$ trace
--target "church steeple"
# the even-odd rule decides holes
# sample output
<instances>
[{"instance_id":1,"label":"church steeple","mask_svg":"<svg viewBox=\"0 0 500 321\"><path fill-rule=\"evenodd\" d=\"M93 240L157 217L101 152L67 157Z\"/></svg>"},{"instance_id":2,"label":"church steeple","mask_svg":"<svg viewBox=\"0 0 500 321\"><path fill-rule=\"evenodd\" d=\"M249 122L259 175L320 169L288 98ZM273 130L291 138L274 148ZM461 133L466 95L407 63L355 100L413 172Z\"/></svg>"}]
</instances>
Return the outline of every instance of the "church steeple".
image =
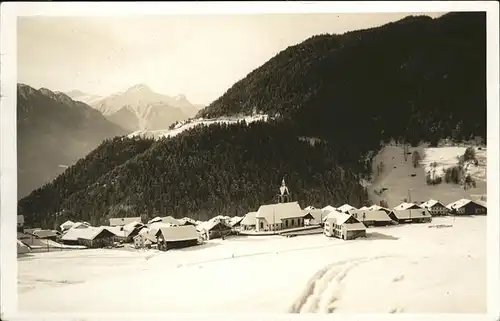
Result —
<instances>
[{"instance_id":1,"label":"church steeple","mask_svg":"<svg viewBox=\"0 0 500 321\"><path fill-rule=\"evenodd\" d=\"M291 195L285 182L284 178L283 177L278 197L278 203L283 203L290 202L291 200Z\"/></svg>"}]
</instances>

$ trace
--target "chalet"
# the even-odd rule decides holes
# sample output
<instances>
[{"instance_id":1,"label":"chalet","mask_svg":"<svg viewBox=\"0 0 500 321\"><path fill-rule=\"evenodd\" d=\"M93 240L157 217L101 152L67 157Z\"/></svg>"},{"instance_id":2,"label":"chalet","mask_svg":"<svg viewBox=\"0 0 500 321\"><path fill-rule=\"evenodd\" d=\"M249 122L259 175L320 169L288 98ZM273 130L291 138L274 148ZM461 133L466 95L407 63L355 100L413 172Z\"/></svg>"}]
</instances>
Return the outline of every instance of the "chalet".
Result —
<instances>
[{"instance_id":1,"label":"chalet","mask_svg":"<svg viewBox=\"0 0 500 321\"><path fill-rule=\"evenodd\" d=\"M231 228L223 221L216 217L209 220L209 221L199 224L196 228L203 236L206 239L224 238L226 236L231 234Z\"/></svg>"},{"instance_id":2,"label":"chalet","mask_svg":"<svg viewBox=\"0 0 500 321\"><path fill-rule=\"evenodd\" d=\"M420 204L420 208L421 207L428 210L431 214L433 216L447 215L451 211L447 207L437 200L432 199Z\"/></svg>"},{"instance_id":3,"label":"chalet","mask_svg":"<svg viewBox=\"0 0 500 321\"><path fill-rule=\"evenodd\" d=\"M23 233L24 231L24 215L17 215L17 232Z\"/></svg>"},{"instance_id":4,"label":"chalet","mask_svg":"<svg viewBox=\"0 0 500 321\"><path fill-rule=\"evenodd\" d=\"M307 208L303 210L302 211L304 219L304 224L307 225L321 225L323 224L323 220L327 215L325 212L320 209L307 209Z\"/></svg>"},{"instance_id":5,"label":"chalet","mask_svg":"<svg viewBox=\"0 0 500 321\"><path fill-rule=\"evenodd\" d=\"M174 248L182 248L197 245L198 243L199 236L194 226L190 225L186 225L184 226L180 226L164 227L159 230L156 235L158 242L158 249L165 251Z\"/></svg>"},{"instance_id":6,"label":"chalet","mask_svg":"<svg viewBox=\"0 0 500 321\"><path fill-rule=\"evenodd\" d=\"M450 211L451 214L458 215L483 215L487 214L487 209L486 205L479 202L467 199L461 199L457 201L452 203L451 203L446 206Z\"/></svg>"},{"instance_id":7,"label":"chalet","mask_svg":"<svg viewBox=\"0 0 500 321\"><path fill-rule=\"evenodd\" d=\"M114 239L114 234L108 230L104 228L99 228L91 233L85 233L82 235L78 236L78 243L87 247L88 248L101 248L109 246L112 246Z\"/></svg>"},{"instance_id":8,"label":"chalet","mask_svg":"<svg viewBox=\"0 0 500 321\"><path fill-rule=\"evenodd\" d=\"M115 235L110 231L103 227L98 228L96 227L79 228L72 228L65 233L61 238L61 242L65 244L76 245L83 245L90 248L94 248L105 247L113 244L113 240Z\"/></svg>"},{"instance_id":9,"label":"chalet","mask_svg":"<svg viewBox=\"0 0 500 321\"><path fill-rule=\"evenodd\" d=\"M123 218L110 218L109 221L109 226L113 227L114 226L123 226L133 222L142 222L141 217L127 217Z\"/></svg>"},{"instance_id":10,"label":"chalet","mask_svg":"<svg viewBox=\"0 0 500 321\"><path fill-rule=\"evenodd\" d=\"M348 204L345 204L337 208L337 211L344 213L349 213L354 210L356 210L358 209Z\"/></svg>"},{"instance_id":11,"label":"chalet","mask_svg":"<svg viewBox=\"0 0 500 321\"><path fill-rule=\"evenodd\" d=\"M255 230L256 228L256 218L257 212L250 212L245 215L240 223L241 229L245 231L250 230Z\"/></svg>"},{"instance_id":12,"label":"chalet","mask_svg":"<svg viewBox=\"0 0 500 321\"><path fill-rule=\"evenodd\" d=\"M417 209L417 210L422 208L418 205L414 203L412 203L404 202L393 208L393 210L398 211L408 210Z\"/></svg>"},{"instance_id":13,"label":"chalet","mask_svg":"<svg viewBox=\"0 0 500 321\"><path fill-rule=\"evenodd\" d=\"M127 243L132 242L134 237L138 234L141 229L145 228L145 225L141 223L135 221L122 226L104 227L115 235L114 240L114 241Z\"/></svg>"},{"instance_id":14,"label":"chalet","mask_svg":"<svg viewBox=\"0 0 500 321\"><path fill-rule=\"evenodd\" d=\"M386 212L381 210L364 210L358 209L360 210L351 211L350 213L352 215L366 226L383 226L392 224L392 220Z\"/></svg>"},{"instance_id":15,"label":"chalet","mask_svg":"<svg viewBox=\"0 0 500 321\"><path fill-rule=\"evenodd\" d=\"M327 217L325 221L324 230L324 234L327 236L340 238L345 240L354 239L360 237L366 237L366 227L357 219L353 215L339 212L337 211L332 211Z\"/></svg>"},{"instance_id":16,"label":"chalet","mask_svg":"<svg viewBox=\"0 0 500 321\"><path fill-rule=\"evenodd\" d=\"M432 217L430 213L427 209L419 208L420 209L397 210L392 211L388 216L394 221L400 223L423 223L432 221Z\"/></svg>"}]
</instances>

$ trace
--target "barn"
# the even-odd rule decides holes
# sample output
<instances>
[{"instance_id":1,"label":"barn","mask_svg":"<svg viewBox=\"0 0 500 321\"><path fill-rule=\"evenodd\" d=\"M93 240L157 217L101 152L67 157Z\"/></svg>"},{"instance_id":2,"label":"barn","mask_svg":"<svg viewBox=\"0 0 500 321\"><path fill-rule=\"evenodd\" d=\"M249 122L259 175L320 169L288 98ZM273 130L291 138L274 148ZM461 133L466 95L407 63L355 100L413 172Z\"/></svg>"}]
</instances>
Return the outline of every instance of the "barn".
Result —
<instances>
[{"instance_id":1,"label":"barn","mask_svg":"<svg viewBox=\"0 0 500 321\"><path fill-rule=\"evenodd\" d=\"M421 204L420 203L420 207L427 209L431 214L433 216L440 216L449 214L450 210L444 205L440 202L440 201L431 199Z\"/></svg>"},{"instance_id":2,"label":"barn","mask_svg":"<svg viewBox=\"0 0 500 321\"><path fill-rule=\"evenodd\" d=\"M450 214L457 215L487 215L487 209L486 205L479 202L468 199L461 199L457 201L452 203L451 203L446 206L450 211Z\"/></svg>"},{"instance_id":3,"label":"barn","mask_svg":"<svg viewBox=\"0 0 500 321\"><path fill-rule=\"evenodd\" d=\"M158 242L158 249L164 251L175 248L181 248L198 245L199 236L194 226L190 225L185 225L183 226L179 226L163 227L159 229L156 235Z\"/></svg>"},{"instance_id":4,"label":"barn","mask_svg":"<svg viewBox=\"0 0 500 321\"><path fill-rule=\"evenodd\" d=\"M419 209L397 210L392 211L389 216L392 220L397 222L401 224L402 223L423 223L432 221L432 217L429 211L425 209L421 208Z\"/></svg>"},{"instance_id":5,"label":"barn","mask_svg":"<svg viewBox=\"0 0 500 321\"><path fill-rule=\"evenodd\" d=\"M355 210L350 212L351 214L366 226L384 226L389 225L393 223L393 221L385 211L381 210L373 211L375 210Z\"/></svg>"}]
</instances>

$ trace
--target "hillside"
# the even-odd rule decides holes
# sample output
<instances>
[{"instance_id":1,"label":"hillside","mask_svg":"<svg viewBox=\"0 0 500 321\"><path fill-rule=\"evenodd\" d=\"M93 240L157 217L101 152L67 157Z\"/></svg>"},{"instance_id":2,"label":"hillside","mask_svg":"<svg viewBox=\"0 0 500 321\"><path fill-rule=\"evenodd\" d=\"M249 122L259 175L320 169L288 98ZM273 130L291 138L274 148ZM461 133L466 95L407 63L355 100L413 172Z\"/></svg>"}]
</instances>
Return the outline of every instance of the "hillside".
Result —
<instances>
[{"instance_id":1,"label":"hillside","mask_svg":"<svg viewBox=\"0 0 500 321\"><path fill-rule=\"evenodd\" d=\"M479 162L478 166L471 166L468 170L477 186L468 186L465 190L463 185L443 182L436 185L428 185L426 181L426 173L431 170L429 164L436 163L437 172L436 176L445 176L440 172L444 168L448 168L458 165L457 155L463 155L467 146L474 146L470 145L452 147L448 146L430 147L425 144L408 149L407 159L405 161L403 145L387 145L374 157L373 164L374 182L368 189L370 200L375 204L380 204L380 200L386 201L389 207L394 207L406 200L418 203L433 199L439 200L445 205L462 198L478 200L486 196L486 153L483 146L481 150L476 149L476 156ZM415 150L423 156L416 169L412 163L412 155ZM377 167L383 162L383 170L378 174ZM377 193L383 189L383 193Z\"/></svg>"},{"instance_id":2,"label":"hillside","mask_svg":"<svg viewBox=\"0 0 500 321\"><path fill-rule=\"evenodd\" d=\"M118 126L108 121L98 112L84 103L75 101L63 93L53 92L44 88L38 90L23 84L18 84L17 91L17 140L18 162L18 199L26 196L33 190L50 181L63 172L66 167L73 164L79 159L91 151L105 139L125 134L124 130Z\"/></svg>"},{"instance_id":3,"label":"hillside","mask_svg":"<svg viewBox=\"0 0 500 321\"><path fill-rule=\"evenodd\" d=\"M305 136L320 136L335 140L339 137L350 137L342 146L347 149L355 145L376 146L382 140L388 141L392 138L405 138L416 145L420 140L430 141L434 144L442 137L452 137L460 140L469 138L472 134L486 136L486 15L480 12L448 13L439 18L410 17L376 28L351 32L341 35L318 35L281 52L228 89L226 93L200 112L198 116L208 118L238 114L248 115L257 110L270 115L278 115L296 122Z\"/></svg>"},{"instance_id":4,"label":"hillside","mask_svg":"<svg viewBox=\"0 0 500 321\"><path fill-rule=\"evenodd\" d=\"M224 95L200 112L197 119L179 123L170 130L138 131L129 136L152 136L158 139L151 147L110 170L70 195L56 192L49 194L32 194L20 203L19 210L29 223L50 225L69 219L80 219L99 225L109 216L188 216L201 221L219 215L242 215L265 203L273 201L281 178L285 176L294 198L303 206L347 203L360 207L368 201L368 192L360 183L369 178L374 161L372 157L390 140L407 141L416 147L423 140L437 146L439 139L449 137L457 142L474 136L485 137L486 124L485 73L485 14L479 13L450 13L434 20L426 17L410 17L381 27L339 35L323 35L314 37L283 51L230 88ZM59 185L56 190L64 190L86 168L75 165L67 178L70 182ZM391 189L406 194L403 190L409 183L395 181ZM235 119L246 118L249 122L235 123ZM405 197L395 193L394 202ZM132 90L142 92L145 88L139 87ZM424 171L421 184L426 184ZM61 212L65 214L56 217L54 213Z\"/></svg>"},{"instance_id":5,"label":"hillside","mask_svg":"<svg viewBox=\"0 0 500 321\"><path fill-rule=\"evenodd\" d=\"M92 180L85 178L93 172L91 162L86 160L68 169L63 178L57 179L58 183L37 191L19 203L19 212L25 215L27 224L57 225L68 219L84 220L96 224L103 224L109 216L129 216L143 214L150 218L159 215L187 216L202 220L218 215L242 215L251 210L256 210L261 204L275 201L281 179L285 177L295 200L299 201L301 205L335 202L348 202L355 205L364 204L367 196L354 173L362 171L357 164L339 164L332 146L319 144L314 147L298 139L294 129L286 125L255 122L248 125L244 123L228 125L220 124L192 128L172 138L164 138L157 141L148 149L104 174L100 171ZM122 146L115 141L108 153ZM78 186L82 188L67 191L69 186ZM143 141L137 137L136 142ZM58 212L63 213L56 218Z\"/></svg>"}]
</instances>

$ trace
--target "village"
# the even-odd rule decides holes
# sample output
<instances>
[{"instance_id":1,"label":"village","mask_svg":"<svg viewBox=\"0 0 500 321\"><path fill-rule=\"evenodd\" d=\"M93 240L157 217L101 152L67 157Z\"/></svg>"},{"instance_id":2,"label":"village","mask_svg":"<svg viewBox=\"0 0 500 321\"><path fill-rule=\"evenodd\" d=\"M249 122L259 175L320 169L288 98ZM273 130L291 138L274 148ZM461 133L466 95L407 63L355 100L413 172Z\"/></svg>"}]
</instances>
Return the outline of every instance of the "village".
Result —
<instances>
[{"instance_id":1,"label":"village","mask_svg":"<svg viewBox=\"0 0 500 321\"><path fill-rule=\"evenodd\" d=\"M38 228L24 228L24 216L18 215L17 235L18 253L20 255L32 252L47 252L59 250L80 250L90 248L109 248L156 249L162 251L199 245L211 239L228 239L241 236L254 237L265 235L279 235L286 237L310 234L323 234L327 237L332 237L347 240L367 237L367 230L373 226L385 226L418 223L431 223L433 217L450 215L459 216L484 215L488 212L486 205L474 200L464 199L445 205L438 200L428 200L418 204L414 202L404 202L391 209L376 205L368 207L356 208L348 204L337 207L328 205L320 209L310 206L302 209L298 203L292 200L292 196L283 178L276 203L261 205L257 211L248 213L242 217L217 216L205 222L196 221L188 217L177 219L171 216L153 218L147 222L141 222L141 217L109 218L109 226L94 227L87 222L67 221L60 225L60 230L46 230Z\"/></svg>"}]
</instances>

